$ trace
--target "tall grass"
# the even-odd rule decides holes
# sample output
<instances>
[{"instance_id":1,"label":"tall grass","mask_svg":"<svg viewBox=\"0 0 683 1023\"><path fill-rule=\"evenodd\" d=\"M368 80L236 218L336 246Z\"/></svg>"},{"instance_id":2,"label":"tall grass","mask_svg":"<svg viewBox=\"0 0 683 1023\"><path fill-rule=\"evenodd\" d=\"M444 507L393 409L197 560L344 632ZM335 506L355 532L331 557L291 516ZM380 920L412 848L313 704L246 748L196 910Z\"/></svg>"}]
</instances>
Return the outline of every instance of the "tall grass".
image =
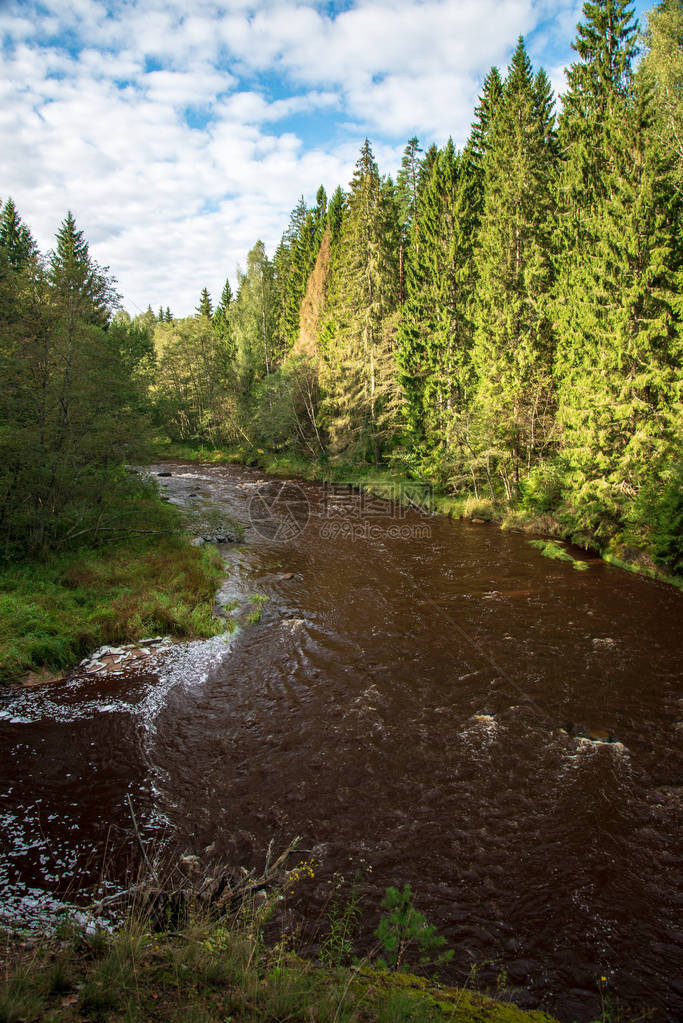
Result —
<instances>
[{"instance_id":1,"label":"tall grass","mask_svg":"<svg viewBox=\"0 0 683 1023\"><path fill-rule=\"evenodd\" d=\"M188 638L208 637L224 630L226 623L213 616L213 597L226 568L213 547L192 547L183 535L132 536L103 547L60 555L47 562L39 561L9 565L0 570L0 682L16 681L25 671L43 669L54 671L66 668L103 643L131 642L149 635L166 634Z\"/></svg>"}]
</instances>

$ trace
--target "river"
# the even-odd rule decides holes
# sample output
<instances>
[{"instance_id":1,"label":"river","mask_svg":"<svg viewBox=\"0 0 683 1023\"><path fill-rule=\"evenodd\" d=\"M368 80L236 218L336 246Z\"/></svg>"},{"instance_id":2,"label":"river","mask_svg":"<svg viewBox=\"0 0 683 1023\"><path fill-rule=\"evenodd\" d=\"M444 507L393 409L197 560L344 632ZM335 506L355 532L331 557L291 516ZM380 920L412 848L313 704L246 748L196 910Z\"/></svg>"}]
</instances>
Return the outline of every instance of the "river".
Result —
<instances>
[{"instance_id":1,"label":"river","mask_svg":"<svg viewBox=\"0 0 683 1023\"><path fill-rule=\"evenodd\" d=\"M176 503L218 506L246 526L244 543L220 545L229 571L218 602L257 610L234 636L175 646L142 665L103 677L74 674L63 684L6 694L0 704L0 881L4 916L36 917L54 900L68 900L99 877L119 884L134 856L126 795L130 793L145 839L205 857L205 848L231 863L258 867L272 838L282 848L297 834L316 871L292 906L303 935L315 947L334 877L361 872L364 914L359 948L370 947L385 887L411 882L416 904L456 949L448 979L496 987L523 1007L544 1007L565 1023L586 1023L599 1013L599 986L634 1014L650 1009L658 1022L683 1019L680 908L681 852L681 593L591 559L587 572L542 557L521 534L422 513L320 484L284 482L246 468L175 463L152 467Z\"/></svg>"}]
</instances>

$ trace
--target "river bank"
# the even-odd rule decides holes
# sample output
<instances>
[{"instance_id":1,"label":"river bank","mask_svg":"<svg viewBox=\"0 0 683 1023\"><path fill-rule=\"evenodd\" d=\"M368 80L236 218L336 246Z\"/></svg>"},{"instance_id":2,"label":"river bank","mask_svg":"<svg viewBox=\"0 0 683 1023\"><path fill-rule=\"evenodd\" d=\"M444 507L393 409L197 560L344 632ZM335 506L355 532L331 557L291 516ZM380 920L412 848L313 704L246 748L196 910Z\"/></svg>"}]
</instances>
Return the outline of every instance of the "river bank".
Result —
<instances>
[{"instance_id":1,"label":"river bank","mask_svg":"<svg viewBox=\"0 0 683 1023\"><path fill-rule=\"evenodd\" d=\"M0 932L0 1019L7 1022L48 1020L58 1023L113 1020L138 1021L156 1020L182 1023L251 1023L285 1019L294 1023L481 1023L557 1023L552 1017L540 1011L528 1011L470 989L439 986L423 977L374 969L367 962L354 966L325 966L297 955L285 941L271 947L264 942L253 917L229 922L198 917L188 926L161 933L149 930L149 921L133 915L115 932L85 931L65 920L53 937Z\"/></svg>"},{"instance_id":2,"label":"river bank","mask_svg":"<svg viewBox=\"0 0 683 1023\"><path fill-rule=\"evenodd\" d=\"M474 523L495 525L503 530L513 530L562 544L566 560L576 561L578 567L584 567L586 553L620 569L673 586L683 591L683 576L666 574L646 553L622 548L603 550L595 541L595 546L582 548L576 546L567 527L551 512L537 513L502 500L493 500L474 493L455 496L442 491L430 480L419 482L428 487L430 507L434 512L455 519L465 519ZM349 483L368 493L383 499L402 502L407 494L410 503L414 495L416 481L404 473L389 469L374 471L369 467L349 469L342 464L324 463L261 450L225 449L174 443L157 439L153 453L158 460L175 459L212 464L237 464L260 468L272 475L284 477L296 477L310 481ZM563 557L556 543L539 547L543 556L551 558Z\"/></svg>"},{"instance_id":3,"label":"river bank","mask_svg":"<svg viewBox=\"0 0 683 1023\"><path fill-rule=\"evenodd\" d=\"M186 534L131 537L92 549L82 549L45 560L16 563L0 570L0 683L38 684L57 680L82 658L104 644L126 644L160 634L187 639L210 637L225 629L225 622L213 616L213 597L226 569L214 547L192 547Z\"/></svg>"}]
</instances>

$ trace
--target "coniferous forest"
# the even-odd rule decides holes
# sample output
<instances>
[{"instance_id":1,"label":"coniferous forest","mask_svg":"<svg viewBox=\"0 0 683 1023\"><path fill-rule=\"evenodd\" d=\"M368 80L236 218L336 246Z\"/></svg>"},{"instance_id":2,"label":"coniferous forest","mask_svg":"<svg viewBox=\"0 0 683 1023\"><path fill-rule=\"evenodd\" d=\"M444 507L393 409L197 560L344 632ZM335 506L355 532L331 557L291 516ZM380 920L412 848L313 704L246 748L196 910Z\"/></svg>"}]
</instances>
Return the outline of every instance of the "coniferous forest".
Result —
<instances>
[{"instance_id":1,"label":"coniferous forest","mask_svg":"<svg viewBox=\"0 0 683 1023\"><path fill-rule=\"evenodd\" d=\"M14 559L103 537L125 503L125 488L135 487L122 466L144 456L146 437L163 434L174 442L239 450L247 460L272 451L331 470L386 470L432 481L447 494L472 496L553 521L567 539L602 550L644 555L671 575L683 567L682 333L683 329L683 12L679 0L662 0L639 29L627 0L587 0L563 97L557 102L544 69L534 69L521 37L506 71L493 68L484 80L465 147L407 144L395 178L381 174L366 138L347 189L319 190L312 208L300 199L271 258L258 240L232 287L228 280L216 304L205 288L193 316L178 320L167 307L132 318L120 309L110 271L96 265L71 213L62 223L53 252L41 257L11 198L4 201L0 231L0 516L3 558Z\"/></svg>"}]
</instances>

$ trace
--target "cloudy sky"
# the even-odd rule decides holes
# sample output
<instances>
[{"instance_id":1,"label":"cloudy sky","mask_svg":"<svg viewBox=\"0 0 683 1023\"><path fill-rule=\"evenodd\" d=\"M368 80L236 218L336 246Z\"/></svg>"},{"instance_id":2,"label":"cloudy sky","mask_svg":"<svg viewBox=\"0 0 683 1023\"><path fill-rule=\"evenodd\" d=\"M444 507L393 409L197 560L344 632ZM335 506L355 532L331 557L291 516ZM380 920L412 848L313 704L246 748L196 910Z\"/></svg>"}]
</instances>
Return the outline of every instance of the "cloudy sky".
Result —
<instances>
[{"instance_id":1,"label":"cloudy sky","mask_svg":"<svg viewBox=\"0 0 683 1023\"><path fill-rule=\"evenodd\" d=\"M192 313L205 284L216 300L228 275L234 286L236 266L245 265L247 250L261 237L271 254L300 195L311 203L321 182L329 192L348 183L363 137L370 137L382 172L395 174L405 142L416 134L424 147L452 136L458 145L466 138L483 77L493 63L504 70L518 36L523 33L536 67L543 65L560 92L581 8L580 0L197 0L0 0L0 201L11 195L43 252L52 246L59 222L71 208L97 261L110 266L129 312L169 305L176 316ZM653 4L638 0L634 6L639 15Z\"/></svg>"}]
</instances>

